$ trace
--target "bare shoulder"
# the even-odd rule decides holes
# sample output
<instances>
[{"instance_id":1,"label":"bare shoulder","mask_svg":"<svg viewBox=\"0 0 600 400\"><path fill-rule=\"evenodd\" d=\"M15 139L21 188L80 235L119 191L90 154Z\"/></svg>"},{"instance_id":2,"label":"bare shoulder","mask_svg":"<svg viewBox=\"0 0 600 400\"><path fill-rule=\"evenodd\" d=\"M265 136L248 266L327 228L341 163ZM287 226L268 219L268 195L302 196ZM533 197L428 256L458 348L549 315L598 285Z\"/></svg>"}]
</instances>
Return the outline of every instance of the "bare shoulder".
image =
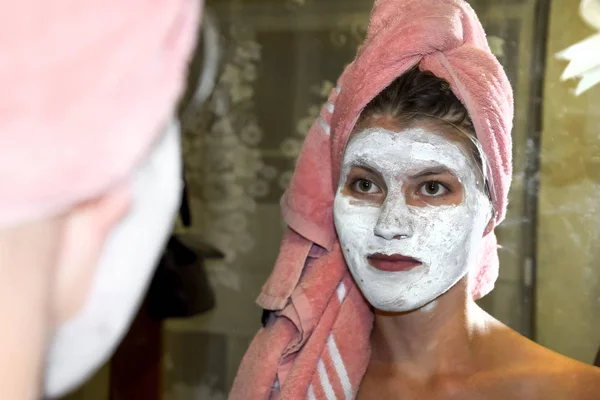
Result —
<instances>
[{"instance_id":1,"label":"bare shoulder","mask_svg":"<svg viewBox=\"0 0 600 400\"><path fill-rule=\"evenodd\" d=\"M550 388L564 394L564 398L597 400L600 399L600 368L577 361L544 348L549 354L547 360L550 364L545 370L545 374L541 376L541 381Z\"/></svg>"},{"instance_id":2,"label":"bare shoulder","mask_svg":"<svg viewBox=\"0 0 600 400\"><path fill-rule=\"evenodd\" d=\"M496 326L496 333L494 341L497 349L503 349L496 360L496 365L515 386L524 398L600 400L600 368L572 359L542 346L534 342L505 326Z\"/></svg>"},{"instance_id":3,"label":"bare shoulder","mask_svg":"<svg viewBox=\"0 0 600 400\"><path fill-rule=\"evenodd\" d=\"M585 400L596 400L600 399L600 368L585 364L561 355L554 353L547 357L548 365L542 368L536 368L538 382L544 390L552 398L578 399Z\"/></svg>"},{"instance_id":4,"label":"bare shoulder","mask_svg":"<svg viewBox=\"0 0 600 400\"><path fill-rule=\"evenodd\" d=\"M513 369L516 385L525 396L521 398L542 399L557 399L600 400L600 369L596 367L582 363L559 354L540 346L535 345L540 347L534 356L527 361L523 361L519 368Z\"/></svg>"}]
</instances>

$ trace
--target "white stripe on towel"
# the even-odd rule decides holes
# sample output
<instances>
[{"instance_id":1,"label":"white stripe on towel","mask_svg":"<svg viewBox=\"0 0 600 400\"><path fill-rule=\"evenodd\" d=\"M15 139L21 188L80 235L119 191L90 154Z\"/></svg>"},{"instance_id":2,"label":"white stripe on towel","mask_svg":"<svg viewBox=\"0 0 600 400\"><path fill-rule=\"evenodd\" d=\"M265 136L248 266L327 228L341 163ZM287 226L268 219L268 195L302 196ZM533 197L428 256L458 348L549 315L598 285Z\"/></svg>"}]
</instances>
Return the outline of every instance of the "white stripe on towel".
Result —
<instances>
[{"instance_id":1,"label":"white stripe on towel","mask_svg":"<svg viewBox=\"0 0 600 400\"><path fill-rule=\"evenodd\" d=\"M316 395L315 397L314 390L312 384L309 386L308 393L308 400L316 400Z\"/></svg>"},{"instance_id":2,"label":"white stripe on towel","mask_svg":"<svg viewBox=\"0 0 600 400\"><path fill-rule=\"evenodd\" d=\"M337 288L337 295L340 302L341 303L342 303L346 295L346 290L345 286L343 282L340 282L340 283Z\"/></svg>"},{"instance_id":3,"label":"white stripe on towel","mask_svg":"<svg viewBox=\"0 0 600 400\"><path fill-rule=\"evenodd\" d=\"M320 381L327 399L328 400L337 400L336 396L330 381L322 358L320 358L318 362L318 370Z\"/></svg>"},{"instance_id":4,"label":"white stripe on towel","mask_svg":"<svg viewBox=\"0 0 600 400\"><path fill-rule=\"evenodd\" d=\"M335 108L334 104L330 103L332 102L327 102L326 106L328 111L328 112L332 114L334 112Z\"/></svg>"},{"instance_id":5,"label":"white stripe on towel","mask_svg":"<svg viewBox=\"0 0 600 400\"><path fill-rule=\"evenodd\" d=\"M272 391L274 390L278 390L280 388L280 384L277 375L271 389Z\"/></svg>"},{"instance_id":6,"label":"white stripe on towel","mask_svg":"<svg viewBox=\"0 0 600 400\"><path fill-rule=\"evenodd\" d=\"M318 121L322 128L329 137L330 134L330 128L328 124L321 118L319 118Z\"/></svg>"},{"instance_id":7,"label":"white stripe on towel","mask_svg":"<svg viewBox=\"0 0 600 400\"><path fill-rule=\"evenodd\" d=\"M340 353L332 333L331 335L330 333L327 343L329 351L339 379L342 385L344 392L346 400L352 400L353 393L351 384L344 364Z\"/></svg>"}]
</instances>

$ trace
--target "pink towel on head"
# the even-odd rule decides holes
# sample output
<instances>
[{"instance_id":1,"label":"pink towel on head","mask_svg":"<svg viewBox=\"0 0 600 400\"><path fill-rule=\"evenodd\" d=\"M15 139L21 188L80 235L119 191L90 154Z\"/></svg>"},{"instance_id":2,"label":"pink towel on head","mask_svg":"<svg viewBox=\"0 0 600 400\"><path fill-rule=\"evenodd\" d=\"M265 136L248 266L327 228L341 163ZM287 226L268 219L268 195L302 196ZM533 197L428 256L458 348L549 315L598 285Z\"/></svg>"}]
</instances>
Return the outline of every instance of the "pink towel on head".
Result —
<instances>
[{"instance_id":1,"label":"pink towel on head","mask_svg":"<svg viewBox=\"0 0 600 400\"><path fill-rule=\"evenodd\" d=\"M283 240L278 261L258 300L259 306L275 311L271 322L258 333L242 362L231 393L231 399L264 399L268 398L297 399L351 399L356 395L370 356L369 340L373 315L347 270L339 245L333 221L333 203L346 144L363 107L398 77L415 65L448 81L454 93L465 105L473 122L477 136L489 161L493 201L497 212L496 225L504 219L512 173L511 136L513 112L512 90L502 67L490 51L481 25L471 7L462 0L377 0L374 7L366 40L353 63L346 68L319 117L310 130L299 158L291 184L282 199L283 214L289 229ZM469 274L471 295L477 299L491 291L498 274L498 260L496 239L492 229L484 238L478 255L476 269Z\"/></svg>"},{"instance_id":2,"label":"pink towel on head","mask_svg":"<svg viewBox=\"0 0 600 400\"><path fill-rule=\"evenodd\" d=\"M93 198L127 177L137 162L143 157L174 111L175 102L183 86L188 57L195 43L200 0L2 0L0 5L0 133L0 228L62 212L78 202Z\"/></svg>"}]
</instances>

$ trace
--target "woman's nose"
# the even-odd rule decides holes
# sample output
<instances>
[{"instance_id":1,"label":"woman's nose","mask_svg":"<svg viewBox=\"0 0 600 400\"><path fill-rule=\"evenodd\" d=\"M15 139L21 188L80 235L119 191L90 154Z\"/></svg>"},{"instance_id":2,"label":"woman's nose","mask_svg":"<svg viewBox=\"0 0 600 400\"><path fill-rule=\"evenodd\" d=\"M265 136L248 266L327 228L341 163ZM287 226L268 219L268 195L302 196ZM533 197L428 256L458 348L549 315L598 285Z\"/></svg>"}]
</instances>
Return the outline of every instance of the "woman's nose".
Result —
<instances>
[{"instance_id":1,"label":"woman's nose","mask_svg":"<svg viewBox=\"0 0 600 400\"><path fill-rule=\"evenodd\" d=\"M404 199L400 199L397 201L388 201L386 200L382 207L382 211L375 226L374 233L377 236L387 240L398 239L405 239L410 238L413 234L413 226L410 213Z\"/></svg>"}]
</instances>

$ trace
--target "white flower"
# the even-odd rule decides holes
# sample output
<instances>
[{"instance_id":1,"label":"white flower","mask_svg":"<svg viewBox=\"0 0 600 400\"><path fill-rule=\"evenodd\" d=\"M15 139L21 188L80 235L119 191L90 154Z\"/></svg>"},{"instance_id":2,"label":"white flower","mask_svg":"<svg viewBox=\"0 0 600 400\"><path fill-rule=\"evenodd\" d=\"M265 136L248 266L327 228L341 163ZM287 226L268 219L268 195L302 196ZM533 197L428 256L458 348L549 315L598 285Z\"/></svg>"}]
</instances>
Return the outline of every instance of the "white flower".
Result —
<instances>
[{"instance_id":1,"label":"white flower","mask_svg":"<svg viewBox=\"0 0 600 400\"><path fill-rule=\"evenodd\" d=\"M240 235L240 237L236 238L237 240L237 248L243 253L247 253L249 252L255 247L256 243L254 239L248 234L242 234L244 235Z\"/></svg>"},{"instance_id":2,"label":"white flower","mask_svg":"<svg viewBox=\"0 0 600 400\"><path fill-rule=\"evenodd\" d=\"M556 54L557 58L569 61L569 63L561 77L562 81L572 78L581 78L575 90L575 95L580 95L598 83L600 83L600 0L582 0L579 11L582 18L588 25L599 32L579 42Z\"/></svg>"},{"instance_id":3,"label":"white flower","mask_svg":"<svg viewBox=\"0 0 600 400\"><path fill-rule=\"evenodd\" d=\"M267 182L263 180L257 180L253 182L248 186L248 192L252 197L256 198L260 198L264 197L268 194L269 190L269 186Z\"/></svg>"},{"instance_id":4,"label":"white flower","mask_svg":"<svg viewBox=\"0 0 600 400\"><path fill-rule=\"evenodd\" d=\"M226 134L233 135L234 131L233 124L230 118L226 117L218 120L212 127L211 131L214 133L218 134L219 136L226 135Z\"/></svg>"},{"instance_id":5,"label":"white flower","mask_svg":"<svg viewBox=\"0 0 600 400\"><path fill-rule=\"evenodd\" d=\"M296 128L297 133L305 137L315 120L319 117L320 113L320 107L316 105L313 105L309 107L307 116L297 121Z\"/></svg>"},{"instance_id":6,"label":"white flower","mask_svg":"<svg viewBox=\"0 0 600 400\"><path fill-rule=\"evenodd\" d=\"M242 128L240 135L241 139L246 143L250 145L255 145L259 143L262 138L262 132L258 125L254 123L246 125Z\"/></svg>"},{"instance_id":7,"label":"white flower","mask_svg":"<svg viewBox=\"0 0 600 400\"><path fill-rule=\"evenodd\" d=\"M320 112L320 107L316 105L311 105L313 106L310 106L308 111L308 115L314 118L316 118L319 116Z\"/></svg>"},{"instance_id":8,"label":"white flower","mask_svg":"<svg viewBox=\"0 0 600 400\"><path fill-rule=\"evenodd\" d=\"M207 184L209 185L204 185L202 188L202 196L205 200L210 201L214 201L216 202L223 197L224 193L224 188L216 184Z\"/></svg>"},{"instance_id":9,"label":"white flower","mask_svg":"<svg viewBox=\"0 0 600 400\"><path fill-rule=\"evenodd\" d=\"M218 117L224 117L230 114L229 97L228 92L225 87L217 87L215 89L209 106L211 111Z\"/></svg>"},{"instance_id":10,"label":"white flower","mask_svg":"<svg viewBox=\"0 0 600 400\"><path fill-rule=\"evenodd\" d=\"M280 188L285 189L283 190L287 189L291 181L293 175L293 171L284 171L280 176L279 180L279 184Z\"/></svg>"},{"instance_id":11,"label":"white flower","mask_svg":"<svg viewBox=\"0 0 600 400\"><path fill-rule=\"evenodd\" d=\"M296 126L296 130L298 134L302 136L306 136L311 127L314 122L315 118L314 118L310 116L301 119L297 122Z\"/></svg>"},{"instance_id":12,"label":"white flower","mask_svg":"<svg viewBox=\"0 0 600 400\"><path fill-rule=\"evenodd\" d=\"M289 158L296 158L300 152L302 146L301 142L295 139L291 138L286 138L282 143L280 147L283 155Z\"/></svg>"},{"instance_id":13,"label":"white flower","mask_svg":"<svg viewBox=\"0 0 600 400\"><path fill-rule=\"evenodd\" d=\"M246 229L248 225L248 221L245 215L239 212L235 212L227 216L223 220L224 224L230 231L235 232L241 232Z\"/></svg>"},{"instance_id":14,"label":"white flower","mask_svg":"<svg viewBox=\"0 0 600 400\"><path fill-rule=\"evenodd\" d=\"M274 167L269 165L265 165L260 171L264 178L268 180L271 180L275 178L277 174L277 169Z\"/></svg>"},{"instance_id":15,"label":"white flower","mask_svg":"<svg viewBox=\"0 0 600 400\"><path fill-rule=\"evenodd\" d=\"M230 197L236 198L244 196L244 192L243 188L239 185L231 185L227 187L228 195Z\"/></svg>"},{"instance_id":16,"label":"white flower","mask_svg":"<svg viewBox=\"0 0 600 400\"><path fill-rule=\"evenodd\" d=\"M324 80L326 81L322 81L320 85L316 85L312 86L311 91L317 95L322 98L327 98L332 90L335 86L331 81Z\"/></svg>"},{"instance_id":17,"label":"white flower","mask_svg":"<svg viewBox=\"0 0 600 400\"><path fill-rule=\"evenodd\" d=\"M497 57L502 57L506 54L504 52L505 40L502 38L497 36L493 36L491 35L487 37L488 44L493 54Z\"/></svg>"},{"instance_id":18,"label":"white flower","mask_svg":"<svg viewBox=\"0 0 600 400\"><path fill-rule=\"evenodd\" d=\"M235 269L230 266L226 264L231 263L236 260L237 254L235 251L225 251L226 255L225 260L226 263L220 263L219 267L206 268L211 270L211 276L217 284L229 289L239 292L241 289L241 278L240 273L234 270Z\"/></svg>"},{"instance_id":19,"label":"white flower","mask_svg":"<svg viewBox=\"0 0 600 400\"><path fill-rule=\"evenodd\" d=\"M226 152L227 151L234 150L240 145L240 139L234 134L228 135L230 134L226 134L221 137L222 141L221 140L220 146L224 148Z\"/></svg>"},{"instance_id":20,"label":"white flower","mask_svg":"<svg viewBox=\"0 0 600 400\"><path fill-rule=\"evenodd\" d=\"M246 81L251 82L255 81L257 77L257 73L256 66L253 64L247 63L249 64L244 65L244 67L242 71L242 76Z\"/></svg>"},{"instance_id":21,"label":"white flower","mask_svg":"<svg viewBox=\"0 0 600 400\"><path fill-rule=\"evenodd\" d=\"M222 83L226 83L230 86L236 86L240 84L242 75L240 68L236 66L228 63L225 67L220 79Z\"/></svg>"},{"instance_id":22,"label":"white flower","mask_svg":"<svg viewBox=\"0 0 600 400\"><path fill-rule=\"evenodd\" d=\"M252 215L256 213L257 207L257 203L250 198L246 199L245 197L240 203L238 206L240 211L243 211Z\"/></svg>"},{"instance_id":23,"label":"white flower","mask_svg":"<svg viewBox=\"0 0 600 400\"><path fill-rule=\"evenodd\" d=\"M237 85L231 87L230 91L230 95L233 103L239 103L245 100L251 99L253 97L254 91L252 87L248 85Z\"/></svg>"},{"instance_id":24,"label":"white flower","mask_svg":"<svg viewBox=\"0 0 600 400\"><path fill-rule=\"evenodd\" d=\"M234 162L232 166L237 177L243 178L254 179L263 166L264 164L259 150L246 148L239 148L235 155Z\"/></svg>"},{"instance_id":25,"label":"white flower","mask_svg":"<svg viewBox=\"0 0 600 400\"><path fill-rule=\"evenodd\" d=\"M206 239L213 243L219 250L224 251L232 247L232 236L228 234L221 232L217 233L213 230L211 230L210 234L206 235Z\"/></svg>"},{"instance_id":26,"label":"white flower","mask_svg":"<svg viewBox=\"0 0 600 400\"><path fill-rule=\"evenodd\" d=\"M261 49L261 45L255 41L247 40L246 41L242 41L236 49L236 59L242 62L247 60L254 61L260 60Z\"/></svg>"}]
</instances>

